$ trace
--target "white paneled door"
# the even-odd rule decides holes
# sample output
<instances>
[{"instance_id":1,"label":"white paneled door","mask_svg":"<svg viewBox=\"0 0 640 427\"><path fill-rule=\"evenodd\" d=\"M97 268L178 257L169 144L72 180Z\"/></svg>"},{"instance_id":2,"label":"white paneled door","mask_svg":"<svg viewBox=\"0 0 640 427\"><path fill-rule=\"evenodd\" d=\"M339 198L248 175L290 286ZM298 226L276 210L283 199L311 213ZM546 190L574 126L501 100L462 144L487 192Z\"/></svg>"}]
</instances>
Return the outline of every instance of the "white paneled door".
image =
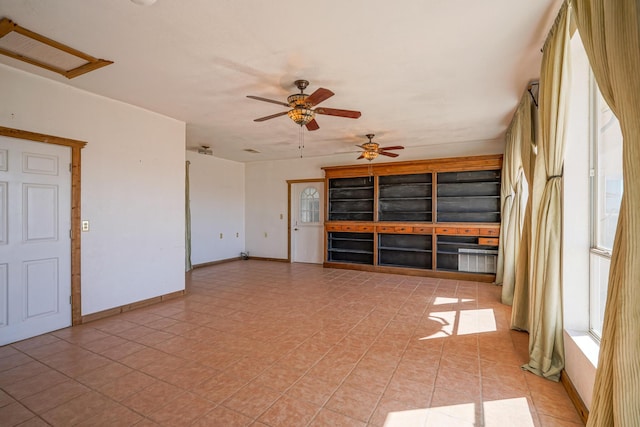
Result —
<instances>
[{"instance_id":1,"label":"white paneled door","mask_svg":"<svg viewBox=\"0 0 640 427\"><path fill-rule=\"evenodd\" d=\"M71 150L67 147L10 138L0 136L0 345L6 344L66 327L71 325L71 251L70 246L71 176L70 172Z\"/></svg>"},{"instance_id":2,"label":"white paneled door","mask_svg":"<svg viewBox=\"0 0 640 427\"><path fill-rule=\"evenodd\" d=\"M291 238L292 262L313 263L323 263L324 240L323 236L324 228L324 182L293 183L291 191L292 196L291 205Z\"/></svg>"}]
</instances>

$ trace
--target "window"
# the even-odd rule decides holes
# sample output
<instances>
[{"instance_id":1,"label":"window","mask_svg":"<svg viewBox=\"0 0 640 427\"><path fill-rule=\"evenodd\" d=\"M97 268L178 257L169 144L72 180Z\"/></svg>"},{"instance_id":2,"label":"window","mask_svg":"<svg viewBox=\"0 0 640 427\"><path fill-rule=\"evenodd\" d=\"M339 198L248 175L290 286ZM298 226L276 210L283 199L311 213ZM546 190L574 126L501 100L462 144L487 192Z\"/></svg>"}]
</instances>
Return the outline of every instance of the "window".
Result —
<instances>
[{"instance_id":1,"label":"window","mask_svg":"<svg viewBox=\"0 0 640 427\"><path fill-rule=\"evenodd\" d=\"M320 222L320 196L318 191L313 187L307 187L302 191L300 199L300 219L301 223L316 223Z\"/></svg>"},{"instance_id":2,"label":"window","mask_svg":"<svg viewBox=\"0 0 640 427\"><path fill-rule=\"evenodd\" d=\"M590 329L596 336L601 337L608 284L609 268L621 202L623 187L622 164L622 136L618 120L604 100L596 84L592 78L593 95L591 121L592 121L591 198L592 207L591 224L592 237L590 255Z\"/></svg>"}]
</instances>

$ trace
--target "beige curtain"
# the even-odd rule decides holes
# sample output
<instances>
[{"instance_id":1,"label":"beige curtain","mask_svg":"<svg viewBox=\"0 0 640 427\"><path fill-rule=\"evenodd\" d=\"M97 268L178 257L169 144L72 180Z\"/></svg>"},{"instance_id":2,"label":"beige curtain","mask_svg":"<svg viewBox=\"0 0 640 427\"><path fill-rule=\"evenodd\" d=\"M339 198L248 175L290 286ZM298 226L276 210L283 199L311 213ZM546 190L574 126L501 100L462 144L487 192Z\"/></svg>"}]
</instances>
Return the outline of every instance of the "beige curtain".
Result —
<instances>
[{"instance_id":1,"label":"beige curtain","mask_svg":"<svg viewBox=\"0 0 640 427\"><path fill-rule=\"evenodd\" d=\"M520 145L521 162L528 196L524 210L523 225L518 257L516 261L511 320L511 329L528 331L529 306L530 260L531 246L533 177L536 154L534 150L537 144L535 139L537 120L537 110L529 96L527 100L527 108L524 109L521 117L522 129Z\"/></svg>"},{"instance_id":2,"label":"beige curtain","mask_svg":"<svg viewBox=\"0 0 640 427\"><path fill-rule=\"evenodd\" d=\"M579 31L598 84L604 98L619 120L623 138L623 174L624 190L612 256L603 330L598 365L588 426L637 426L640 422L640 75L640 3L636 0L574 0L574 13Z\"/></svg>"},{"instance_id":3,"label":"beige curtain","mask_svg":"<svg viewBox=\"0 0 640 427\"><path fill-rule=\"evenodd\" d=\"M496 276L496 284L502 284L502 303L512 305L515 282L515 268L518 257L523 224L524 208L527 198L527 192L522 163L521 148L521 141L524 134L530 132L530 120L527 125L530 94L525 92L516 111L506 134L506 141L502 172L501 195L501 210L502 216Z\"/></svg>"},{"instance_id":4,"label":"beige curtain","mask_svg":"<svg viewBox=\"0 0 640 427\"><path fill-rule=\"evenodd\" d=\"M570 89L570 60L569 56L570 24L568 6L564 3L546 41L542 61L540 84L540 128L541 132L535 166L532 210L532 258L530 292L529 331L529 363L524 368L546 378L557 381L564 366L561 265L562 211L562 175L565 146L565 130L568 111L568 101Z\"/></svg>"}]
</instances>

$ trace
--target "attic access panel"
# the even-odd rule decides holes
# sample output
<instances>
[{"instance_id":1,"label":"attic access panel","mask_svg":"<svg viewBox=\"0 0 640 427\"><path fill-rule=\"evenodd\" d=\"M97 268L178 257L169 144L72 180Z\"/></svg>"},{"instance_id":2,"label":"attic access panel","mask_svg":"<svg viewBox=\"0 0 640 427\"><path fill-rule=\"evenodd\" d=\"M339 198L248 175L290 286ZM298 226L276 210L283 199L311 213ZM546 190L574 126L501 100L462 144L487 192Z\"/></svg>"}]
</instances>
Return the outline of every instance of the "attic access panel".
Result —
<instances>
[{"instance_id":1,"label":"attic access panel","mask_svg":"<svg viewBox=\"0 0 640 427\"><path fill-rule=\"evenodd\" d=\"M1 18L0 23L0 54L58 73L70 79L105 66L114 62L96 58L22 27L7 18Z\"/></svg>"}]
</instances>

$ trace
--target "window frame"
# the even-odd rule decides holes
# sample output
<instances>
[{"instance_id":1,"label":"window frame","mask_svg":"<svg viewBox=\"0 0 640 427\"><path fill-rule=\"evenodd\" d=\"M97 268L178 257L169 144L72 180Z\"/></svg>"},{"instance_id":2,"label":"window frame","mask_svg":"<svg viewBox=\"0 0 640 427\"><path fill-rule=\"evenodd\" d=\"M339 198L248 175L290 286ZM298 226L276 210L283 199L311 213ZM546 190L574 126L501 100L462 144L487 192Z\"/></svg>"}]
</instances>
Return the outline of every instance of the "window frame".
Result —
<instances>
[{"instance_id":1,"label":"window frame","mask_svg":"<svg viewBox=\"0 0 640 427\"><path fill-rule=\"evenodd\" d=\"M591 68L589 74L589 134L590 156L589 163L590 218L589 279L589 333L599 342L601 338L603 324L603 306L606 302L607 290L601 287L608 287L608 273L606 277L607 283L602 283L603 276L600 272L603 267L602 262L606 263L607 272L609 270L612 256L612 248L605 247L601 244L599 224L601 209L607 209L600 203L606 204L606 200L601 200L600 194L601 184L606 187L606 181L600 184L599 157L600 137L599 118L601 102L606 102L602 97ZM622 167L622 159L620 161Z\"/></svg>"},{"instance_id":2,"label":"window frame","mask_svg":"<svg viewBox=\"0 0 640 427\"><path fill-rule=\"evenodd\" d=\"M309 225L318 224L321 222L320 192L313 186L308 186L300 192L299 206L298 213L300 224L305 224ZM304 205L303 205L305 201L313 201L314 207L317 207L317 209L305 209ZM311 221L305 221L304 217L306 212L310 214ZM308 195L308 190L313 190L312 196L316 196L311 198L304 197ZM312 220L317 218L317 221Z\"/></svg>"}]
</instances>

